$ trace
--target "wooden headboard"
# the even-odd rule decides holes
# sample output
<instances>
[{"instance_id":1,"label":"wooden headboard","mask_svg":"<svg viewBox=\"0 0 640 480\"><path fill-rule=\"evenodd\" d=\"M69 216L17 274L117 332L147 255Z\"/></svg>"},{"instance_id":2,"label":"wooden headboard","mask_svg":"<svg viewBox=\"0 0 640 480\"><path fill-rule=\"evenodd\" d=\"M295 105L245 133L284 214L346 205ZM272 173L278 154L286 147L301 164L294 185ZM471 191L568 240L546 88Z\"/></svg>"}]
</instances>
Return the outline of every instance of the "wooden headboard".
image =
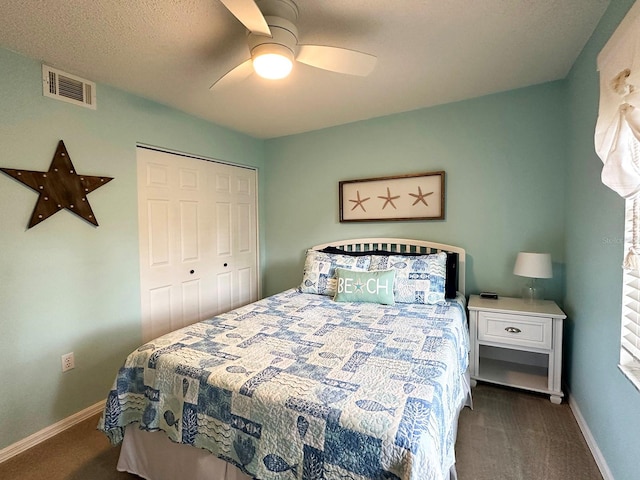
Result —
<instances>
[{"instance_id":1,"label":"wooden headboard","mask_svg":"<svg viewBox=\"0 0 640 480\"><path fill-rule=\"evenodd\" d=\"M444 252L458 254L458 291L465 295L465 250L460 247L444 244L412 239L390 238L360 238L358 239L350 239L330 242L313 246L312 249L317 250L332 246L348 251L358 251L383 250L400 253L422 253L426 254Z\"/></svg>"}]
</instances>

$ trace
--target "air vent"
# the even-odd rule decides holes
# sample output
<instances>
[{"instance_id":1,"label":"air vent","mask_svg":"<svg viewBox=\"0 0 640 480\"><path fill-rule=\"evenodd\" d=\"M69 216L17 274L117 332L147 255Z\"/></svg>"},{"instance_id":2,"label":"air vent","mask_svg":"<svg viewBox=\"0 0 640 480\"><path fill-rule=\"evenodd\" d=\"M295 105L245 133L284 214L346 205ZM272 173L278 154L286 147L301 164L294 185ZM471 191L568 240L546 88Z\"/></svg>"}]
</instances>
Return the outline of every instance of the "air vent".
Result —
<instances>
[{"instance_id":1,"label":"air vent","mask_svg":"<svg viewBox=\"0 0 640 480\"><path fill-rule=\"evenodd\" d=\"M96 87L95 83L61 71L43 64L43 95L49 97L93 109L96 109Z\"/></svg>"}]
</instances>

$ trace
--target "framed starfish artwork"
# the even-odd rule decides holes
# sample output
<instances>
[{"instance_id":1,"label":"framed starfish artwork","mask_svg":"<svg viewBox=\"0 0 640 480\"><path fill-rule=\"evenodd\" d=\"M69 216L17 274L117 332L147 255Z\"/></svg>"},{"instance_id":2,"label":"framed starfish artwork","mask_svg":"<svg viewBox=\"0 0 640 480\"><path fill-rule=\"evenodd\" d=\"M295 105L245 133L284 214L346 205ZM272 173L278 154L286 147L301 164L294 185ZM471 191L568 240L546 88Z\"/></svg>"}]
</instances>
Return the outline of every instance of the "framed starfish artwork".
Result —
<instances>
[{"instance_id":1,"label":"framed starfish artwork","mask_svg":"<svg viewBox=\"0 0 640 480\"><path fill-rule=\"evenodd\" d=\"M444 220L445 190L445 171L423 173L342 181L339 182L340 222L391 221L424 220Z\"/></svg>"}]
</instances>

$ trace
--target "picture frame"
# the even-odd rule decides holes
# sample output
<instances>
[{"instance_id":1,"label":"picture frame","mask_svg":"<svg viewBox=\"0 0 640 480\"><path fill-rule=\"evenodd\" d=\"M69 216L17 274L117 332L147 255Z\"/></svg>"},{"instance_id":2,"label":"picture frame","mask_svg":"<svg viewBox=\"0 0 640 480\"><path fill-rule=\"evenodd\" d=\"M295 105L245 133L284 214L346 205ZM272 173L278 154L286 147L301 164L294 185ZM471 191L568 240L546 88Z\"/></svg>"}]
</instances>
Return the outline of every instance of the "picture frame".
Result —
<instances>
[{"instance_id":1,"label":"picture frame","mask_svg":"<svg viewBox=\"0 0 640 480\"><path fill-rule=\"evenodd\" d=\"M443 220L445 216L445 171L439 171L422 173L339 181L339 196L340 222L393 221L426 220Z\"/></svg>"}]
</instances>

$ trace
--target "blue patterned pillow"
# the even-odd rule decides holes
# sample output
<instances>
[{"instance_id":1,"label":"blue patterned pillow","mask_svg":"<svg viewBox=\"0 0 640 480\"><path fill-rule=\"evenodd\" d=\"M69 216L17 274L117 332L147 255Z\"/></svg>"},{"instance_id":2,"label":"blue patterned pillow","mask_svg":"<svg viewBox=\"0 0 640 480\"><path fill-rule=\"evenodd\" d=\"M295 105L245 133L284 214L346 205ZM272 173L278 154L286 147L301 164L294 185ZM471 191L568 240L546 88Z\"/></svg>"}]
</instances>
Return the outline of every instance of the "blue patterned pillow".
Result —
<instances>
[{"instance_id":1,"label":"blue patterned pillow","mask_svg":"<svg viewBox=\"0 0 640 480\"><path fill-rule=\"evenodd\" d=\"M371 260L371 256L364 256L356 257L347 255L322 253L318 251L308 250L305 262L302 283L299 289L303 293L310 293L323 295L334 296L336 292L336 286L335 271L338 266L349 270L368 271Z\"/></svg>"},{"instance_id":2,"label":"blue patterned pillow","mask_svg":"<svg viewBox=\"0 0 640 480\"><path fill-rule=\"evenodd\" d=\"M369 270L383 270L392 268L396 270L394 289L395 303L410 303L433 304L445 302L446 258L446 253L442 253L410 257L401 255L381 256L373 256L370 265Z\"/></svg>"}]
</instances>

